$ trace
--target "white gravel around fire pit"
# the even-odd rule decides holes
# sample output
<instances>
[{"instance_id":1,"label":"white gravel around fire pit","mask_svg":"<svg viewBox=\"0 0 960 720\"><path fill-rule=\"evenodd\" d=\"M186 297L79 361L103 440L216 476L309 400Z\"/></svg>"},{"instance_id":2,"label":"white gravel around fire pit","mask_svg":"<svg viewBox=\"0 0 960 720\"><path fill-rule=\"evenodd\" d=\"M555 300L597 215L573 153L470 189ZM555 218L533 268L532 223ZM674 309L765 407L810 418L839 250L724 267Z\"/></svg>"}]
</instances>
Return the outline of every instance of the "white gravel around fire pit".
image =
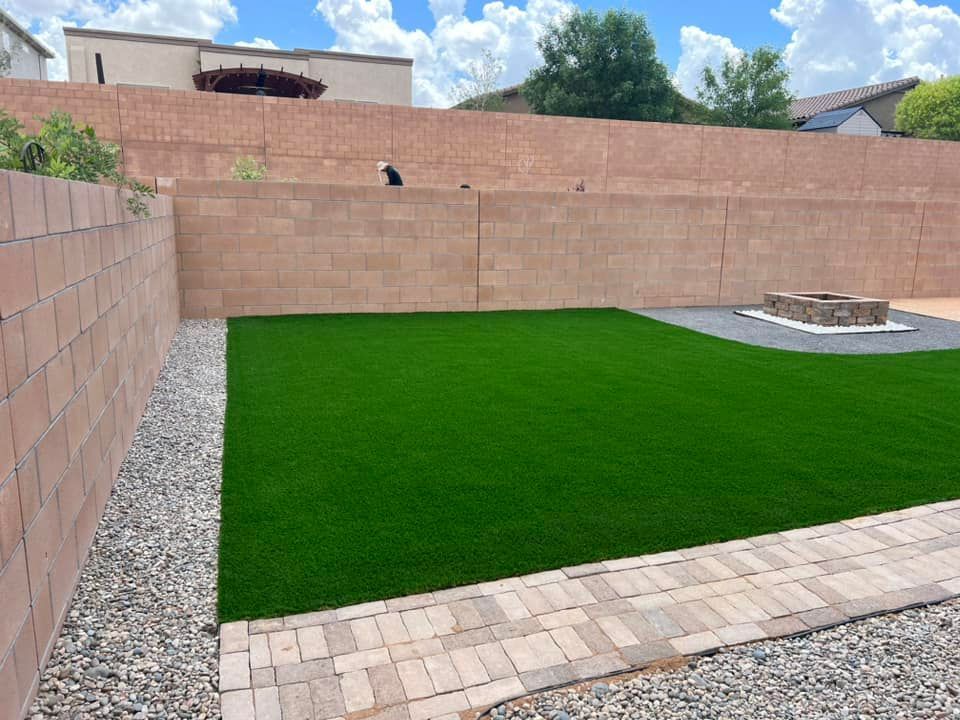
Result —
<instances>
[{"instance_id":1,"label":"white gravel around fire pit","mask_svg":"<svg viewBox=\"0 0 960 720\"><path fill-rule=\"evenodd\" d=\"M40 684L39 695L31 711L32 718L219 718L216 589L223 421L225 405L225 323L221 321L184 321L179 329L107 505L63 629Z\"/></svg>"},{"instance_id":2,"label":"white gravel around fire pit","mask_svg":"<svg viewBox=\"0 0 960 720\"><path fill-rule=\"evenodd\" d=\"M655 672L619 682L612 680L589 684L584 692L553 691L513 706L501 706L491 714L512 719L597 720L652 720L744 718L749 720L896 718L960 718L960 603L955 601L845 625L800 638L769 641L742 646L710 657L695 658L680 669Z\"/></svg>"}]
</instances>

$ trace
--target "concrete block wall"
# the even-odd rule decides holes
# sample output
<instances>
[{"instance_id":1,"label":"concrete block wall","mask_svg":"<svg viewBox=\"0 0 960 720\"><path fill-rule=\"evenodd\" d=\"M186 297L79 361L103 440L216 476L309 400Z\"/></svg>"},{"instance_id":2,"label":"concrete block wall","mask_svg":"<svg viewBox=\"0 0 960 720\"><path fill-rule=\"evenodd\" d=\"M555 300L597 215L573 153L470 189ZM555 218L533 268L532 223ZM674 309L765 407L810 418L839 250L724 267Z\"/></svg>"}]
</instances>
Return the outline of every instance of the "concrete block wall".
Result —
<instances>
[{"instance_id":1,"label":"concrete block wall","mask_svg":"<svg viewBox=\"0 0 960 720\"><path fill-rule=\"evenodd\" d=\"M0 106L34 127L34 117L60 108L93 125L101 136L122 145L126 173L145 179L164 177L227 178L235 158L248 154L268 165L272 179L295 178L304 181L356 184L376 184L375 162L388 159L398 166L409 186L455 188L466 182L475 188L565 191L582 179L588 192L630 192L947 201L960 201L960 144L947 142L526 115L443 110L340 102L254 97L156 89L0 79Z\"/></svg>"},{"instance_id":2,"label":"concrete block wall","mask_svg":"<svg viewBox=\"0 0 960 720\"><path fill-rule=\"evenodd\" d=\"M922 241L919 245L912 297L953 297L960 296L960 204L943 202L929 202L924 205Z\"/></svg>"},{"instance_id":3,"label":"concrete block wall","mask_svg":"<svg viewBox=\"0 0 960 720\"><path fill-rule=\"evenodd\" d=\"M273 182L263 183L180 179L159 181L164 190L176 195L182 309L186 318L307 312L388 312L430 310L482 310L580 307L648 307L760 303L765 291L828 290L885 298L960 294L960 204L941 202L693 194L440 190Z\"/></svg>"},{"instance_id":4,"label":"concrete block wall","mask_svg":"<svg viewBox=\"0 0 960 720\"><path fill-rule=\"evenodd\" d=\"M502 191L481 191L480 204L480 259L479 292L481 310L611 306L638 307L715 304L720 278L726 196Z\"/></svg>"},{"instance_id":5,"label":"concrete block wall","mask_svg":"<svg viewBox=\"0 0 960 720\"><path fill-rule=\"evenodd\" d=\"M110 491L179 320L172 198L162 196L149 202L152 218L141 221L131 216L117 189L0 171L0 719L21 718L36 692L40 670L48 659Z\"/></svg>"},{"instance_id":6,"label":"concrete block wall","mask_svg":"<svg viewBox=\"0 0 960 720\"><path fill-rule=\"evenodd\" d=\"M159 181L163 189L175 194L181 302L184 317L218 317L299 313L476 310L478 191L331 185L275 182L248 182L180 179Z\"/></svg>"},{"instance_id":7,"label":"concrete block wall","mask_svg":"<svg viewBox=\"0 0 960 720\"><path fill-rule=\"evenodd\" d=\"M917 257L931 239L928 227L921 243L921 231L924 221L924 203L920 201L729 196L722 280L718 302L731 305L760 302L765 291L827 290L879 298L899 298L915 296L914 280L923 268L923 278L937 259L928 253Z\"/></svg>"}]
</instances>

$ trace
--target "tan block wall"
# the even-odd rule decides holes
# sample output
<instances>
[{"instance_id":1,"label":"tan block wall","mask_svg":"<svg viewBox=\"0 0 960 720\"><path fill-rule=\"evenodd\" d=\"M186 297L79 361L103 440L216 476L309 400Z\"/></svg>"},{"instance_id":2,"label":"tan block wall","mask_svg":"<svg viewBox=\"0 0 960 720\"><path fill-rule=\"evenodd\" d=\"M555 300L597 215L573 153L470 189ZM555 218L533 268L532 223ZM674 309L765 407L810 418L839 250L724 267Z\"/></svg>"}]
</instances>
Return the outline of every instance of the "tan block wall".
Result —
<instances>
[{"instance_id":1,"label":"tan block wall","mask_svg":"<svg viewBox=\"0 0 960 720\"><path fill-rule=\"evenodd\" d=\"M960 204L939 202L685 194L441 190L293 183L255 183L183 179L160 181L163 190L175 194L182 307L186 318L309 312L374 312L584 307L646 307L760 303L768 291L829 290L881 298L960 295Z\"/></svg>"},{"instance_id":2,"label":"tan block wall","mask_svg":"<svg viewBox=\"0 0 960 720\"><path fill-rule=\"evenodd\" d=\"M182 310L185 317L213 317L301 313L475 310L477 267L477 191L326 185L303 183L258 183L180 179L162 185L176 193L177 235Z\"/></svg>"},{"instance_id":3,"label":"tan block wall","mask_svg":"<svg viewBox=\"0 0 960 720\"><path fill-rule=\"evenodd\" d=\"M728 207L722 281L719 297L720 304L758 303L764 292L810 290L826 290L880 298L911 297L913 288L924 203L915 201L852 200L730 196Z\"/></svg>"},{"instance_id":4,"label":"tan block wall","mask_svg":"<svg viewBox=\"0 0 960 720\"><path fill-rule=\"evenodd\" d=\"M482 191L480 201L480 260L479 288L480 310L611 306L634 307L716 304L721 267L725 197L719 196L586 193L543 193L516 191Z\"/></svg>"},{"instance_id":5,"label":"tan block wall","mask_svg":"<svg viewBox=\"0 0 960 720\"><path fill-rule=\"evenodd\" d=\"M960 296L960 204L940 202L929 202L924 205L922 240L919 245L912 297L953 297Z\"/></svg>"},{"instance_id":6,"label":"tan block wall","mask_svg":"<svg viewBox=\"0 0 960 720\"><path fill-rule=\"evenodd\" d=\"M316 102L167 90L1 79L0 105L26 121L60 107L93 126L107 139L122 143L126 171L139 178L182 177L226 178L236 157L250 154L268 165L272 178L376 185L375 162L393 160L410 186L455 188L464 182L480 189L566 190L582 179L588 192L629 192L960 201L960 144L919 140L538 116L509 113L481 113L344 102Z\"/></svg>"},{"instance_id":7,"label":"tan block wall","mask_svg":"<svg viewBox=\"0 0 960 720\"><path fill-rule=\"evenodd\" d=\"M173 206L172 199L163 196L149 202L153 218L139 221L131 216L116 189L0 171L0 610L0 718L21 718L37 689L40 670L48 659L109 494L178 322Z\"/></svg>"}]
</instances>

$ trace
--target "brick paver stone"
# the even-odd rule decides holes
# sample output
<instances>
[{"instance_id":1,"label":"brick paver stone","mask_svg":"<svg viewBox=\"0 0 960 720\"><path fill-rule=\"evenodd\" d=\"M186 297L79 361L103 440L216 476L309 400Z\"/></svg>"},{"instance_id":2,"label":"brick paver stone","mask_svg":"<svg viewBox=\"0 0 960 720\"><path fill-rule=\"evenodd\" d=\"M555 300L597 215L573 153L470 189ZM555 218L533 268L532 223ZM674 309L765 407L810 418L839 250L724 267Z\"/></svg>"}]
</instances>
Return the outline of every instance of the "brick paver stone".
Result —
<instances>
[{"instance_id":1,"label":"brick paver stone","mask_svg":"<svg viewBox=\"0 0 960 720\"><path fill-rule=\"evenodd\" d=\"M325 639L322 626L298 628L296 632L299 648L300 646L301 657L304 661L309 660L330 657L330 652Z\"/></svg>"},{"instance_id":2,"label":"brick paver stone","mask_svg":"<svg viewBox=\"0 0 960 720\"><path fill-rule=\"evenodd\" d=\"M280 686L278 692L283 720L327 720L337 715L315 713L316 703L312 698L313 691L311 686L304 683ZM334 678L327 679L336 685L338 681ZM342 704L338 714L342 713ZM339 689L336 694L339 696ZM321 680L316 682L326 682Z\"/></svg>"},{"instance_id":3,"label":"brick paver stone","mask_svg":"<svg viewBox=\"0 0 960 720\"><path fill-rule=\"evenodd\" d=\"M239 652L220 656L220 686L221 691L244 689L250 687L250 673L249 652Z\"/></svg>"},{"instance_id":4,"label":"brick paver stone","mask_svg":"<svg viewBox=\"0 0 960 720\"><path fill-rule=\"evenodd\" d=\"M773 637L782 637L879 612L943 600L960 594L960 500L648 556L623 558L434 592L281 618L225 623L220 629L220 685L223 720L341 720L346 714L357 720L457 720L466 709L478 710L537 689L603 676L668 658Z\"/></svg>"},{"instance_id":5,"label":"brick paver stone","mask_svg":"<svg viewBox=\"0 0 960 720\"><path fill-rule=\"evenodd\" d=\"M221 692L221 711L223 720L255 720L255 714L253 700L253 695L251 690L240 690L240 691Z\"/></svg>"},{"instance_id":6,"label":"brick paver stone","mask_svg":"<svg viewBox=\"0 0 960 720\"><path fill-rule=\"evenodd\" d=\"M396 668L406 696L409 699L425 698L435 694L434 687L422 660L417 659L398 662Z\"/></svg>"},{"instance_id":7,"label":"brick paver stone","mask_svg":"<svg viewBox=\"0 0 960 720\"><path fill-rule=\"evenodd\" d=\"M311 702L317 720L327 720L341 716L345 713L345 706L340 687L340 680L336 677L331 677L311 681L308 686L307 700ZM301 697L299 693L293 694L287 689L303 687L296 685L291 686L282 686L280 692L281 706L283 710L283 719L288 720L288 702L296 707L300 707ZM285 691L289 693L290 702L285 697Z\"/></svg>"},{"instance_id":8,"label":"brick paver stone","mask_svg":"<svg viewBox=\"0 0 960 720\"><path fill-rule=\"evenodd\" d=\"M253 690L256 720L282 720L282 713L279 698L279 691L277 687L258 688Z\"/></svg>"},{"instance_id":9,"label":"brick paver stone","mask_svg":"<svg viewBox=\"0 0 960 720\"><path fill-rule=\"evenodd\" d=\"M220 626L220 653L223 654L236 652L240 652L248 650L248 623L244 621L225 623Z\"/></svg>"},{"instance_id":10,"label":"brick paver stone","mask_svg":"<svg viewBox=\"0 0 960 720\"><path fill-rule=\"evenodd\" d=\"M483 643L476 646L476 652L490 678L494 680L506 678L515 675L516 671L512 663L506 654L499 642Z\"/></svg>"},{"instance_id":11,"label":"brick paver stone","mask_svg":"<svg viewBox=\"0 0 960 720\"><path fill-rule=\"evenodd\" d=\"M384 644L375 617L365 617L353 620L350 623L351 630L354 636L357 650L367 650L382 647Z\"/></svg>"},{"instance_id":12,"label":"brick paver stone","mask_svg":"<svg viewBox=\"0 0 960 720\"><path fill-rule=\"evenodd\" d=\"M369 682L373 688L376 704L380 706L387 706L402 703L407 699L395 665L381 665L372 667L367 670Z\"/></svg>"},{"instance_id":13,"label":"brick paver stone","mask_svg":"<svg viewBox=\"0 0 960 720\"><path fill-rule=\"evenodd\" d=\"M265 634L257 634L249 636L249 642L250 664L251 668L256 668L273 667L269 646L268 636Z\"/></svg>"},{"instance_id":14,"label":"brick paver stone","mask_svg":"<svg viewBox=\"0 0 960 720\"><path fill-rule=\"evenodd\" d=\"M272 663L275 667L281 665L299 663L301 659L295 630L287 630L285 631L273 632L268 634L268 639L270 650Z\"/></svg>"},{"instance_id":15,"label":"brick paver stone","mask_svg":"<svg viewBox=\"0 0 960 720\"><path fill-rule=\"evenodd\" d=\"M448 654L464 687L474 686L490 682L491 678L474 647L468 647L453 650Z\"/></svg>"},{"instance_id":16,"label":"brick paver stone","mask_svg":"<svg viewBox=\"0 0 960 720\"><path fill-rule=\"evenodd\" d=\"M567 660L572 661L592 656L593 652L583 641L574 629L569 626L563 626L550 631L550 636L563 653Z\"/></svg>"},{"instance_id":17,"label":"brick paver stone","mask_svg":"<svg viewBox=\"0 0 960 720\"><path fill-rule=\"evenodd\" d=\"M420 608L402 612L401 617L409 635L412 640L418 640L430 638L435 636L434 629L428 618L424 609Z\"/></svg>"},{"instance_id":18,"label":"brick paver stone","mask_svg":"<svg viewBox=\"0 0 960 720\"><path fill-rule=\"evenodd\" d=\"M445 653L424 658L424 665L436 691L440 693L461 689L463 685L449 655Z\"/></svg>"},{"instance_id":19,"label":"brick paver stone","mask_svg":"<svg viewBox=\"0 0 960 720\"><path fill-rule=\"evenodd\" d=\"M345 708L348 713L367 709L374 706L375 701L374 692L368 678L367 670L359 670L345 673L340 676L340 686Z\"/></svg>"}]
</instances>

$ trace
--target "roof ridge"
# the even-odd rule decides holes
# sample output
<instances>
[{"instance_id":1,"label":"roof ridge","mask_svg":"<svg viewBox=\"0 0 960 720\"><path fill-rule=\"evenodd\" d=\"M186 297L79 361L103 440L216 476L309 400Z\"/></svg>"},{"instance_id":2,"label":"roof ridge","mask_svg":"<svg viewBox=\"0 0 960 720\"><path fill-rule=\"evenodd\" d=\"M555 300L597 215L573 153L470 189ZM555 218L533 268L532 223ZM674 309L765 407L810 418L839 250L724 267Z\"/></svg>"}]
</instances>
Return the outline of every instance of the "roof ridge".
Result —
<instances>
[{"instance_id":1,"label":"roof ridge","mask_svg":"<svg viewBox=\"0 0 960 720\"><path fill-rule=\"evenodd\" d=\"M851 88L843 89L815 95L798 98L791 103L790 112L792 119L801 120L810 118L820 113L847 108L856 104L860 104L898 90L911 87L921 83L920 78L913 76L905 78Z\"/></svg>"}]
</instances>

